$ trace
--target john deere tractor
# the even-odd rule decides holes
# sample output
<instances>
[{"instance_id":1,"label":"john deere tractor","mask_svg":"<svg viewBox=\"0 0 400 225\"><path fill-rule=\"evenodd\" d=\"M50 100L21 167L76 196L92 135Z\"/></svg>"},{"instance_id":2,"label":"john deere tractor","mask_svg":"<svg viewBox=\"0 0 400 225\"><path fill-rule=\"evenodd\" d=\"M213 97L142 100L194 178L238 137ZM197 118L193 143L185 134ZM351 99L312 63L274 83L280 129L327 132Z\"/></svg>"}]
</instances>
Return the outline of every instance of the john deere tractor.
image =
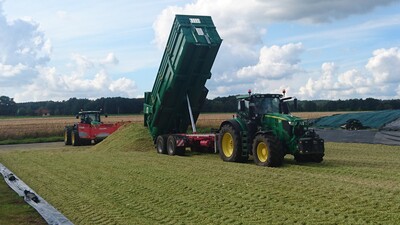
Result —
<instances>
[{"instance_id":1,"label":"john deere tractor","mask_svg":"<svg viewBox=\"0 0 400 225\"><path fill-rule=\"evenodd\" d=\"M244 162L249 159L249 155L253 155L254 162L260 166L276 167L281 166L285 155L290 154L294 155L295 160L299 162L322 162L324 154L324 140L317 135L314 130L308 128L308 124L303 119L290 115L288 102L292 101L295 108L297 108L297 99L290 97L286 97L282 94L253 94L249 91L249 95L238 96L238 112L235 118L223 122L220 127L218 144L220 156L222 160L230 162Z\"/></svg>"}]
</instances>

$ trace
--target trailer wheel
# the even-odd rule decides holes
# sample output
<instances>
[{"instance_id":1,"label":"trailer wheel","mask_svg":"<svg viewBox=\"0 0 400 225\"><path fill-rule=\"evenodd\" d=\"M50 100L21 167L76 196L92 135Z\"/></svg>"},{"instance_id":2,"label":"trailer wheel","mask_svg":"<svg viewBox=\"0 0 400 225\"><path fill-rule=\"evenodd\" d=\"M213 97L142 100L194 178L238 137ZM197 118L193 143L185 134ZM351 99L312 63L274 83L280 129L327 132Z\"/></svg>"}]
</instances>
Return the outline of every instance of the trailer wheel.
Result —
<instances>
[{"instance_id":1,"label":"trailer wheel","mask_svg":"<svg viewBox=\"0 0 400 225\"><path fill-rule=\"evenodd\" d=\"M284 156L282 149L279 142L276 137L275 137L271 135L260 134L255 137L255 138L253 142L253 147L252 151L253 151L254 162L258 165L260 166L277 167L282 165Z\"/></svg>"},{"instance_id":2,"label":"trailer wheel","mask_svg":"<svg viewBox=\"0 0 400 225\"><path fill-rule=\"evenodd\" d=\"M167 151L168 155L184 155L185 149L184 147L177 147L176 144L176 137L174 135L170 135L167 140Z\"/></svg>"},{"instance_id":3,"label":"trailer wheel","mask_svg":"<svg viewBox=\"0 0 400 225\"><path fill-rule=\"evenodd\" d=\"M80 144L79 134L77 130L73 130L71 136L71 144L74 146L79 146Z\"/></svg>"},{"instance_id":4,"label":"trailer wheel","mask_svg":"<svg viewBox=\"0 0 400 225\"><path fill-rule=\"evenodd\" d=\"M167 143L166 136L161 135L157 137L156 142L156 148L158 153L161 154L166 154L167 152Z\"/></svg>"},{"instance_id":5,"label":"trailer wheel","mask_svg":"<svg viewBox=\"0 0 400 225\"><path fill-rule=\"evenodd\" d=\"M219 140L219 153L220 157L223 161L232 162L241 162L245 161L245 157L242 157L242 153L241 138L239 131L235 130L235 129L232 125L228 124L225 125L220 129L221 137Z\"/></svg>"},{"instance_id":6,"label":"trailer wheel","mask_svg":"<svg viewBox=\"0 0 400 225\"><path fill-rule=\"evenodd\" d=\"M65 145L71 145L71 128L69 127L65 127L64 130L64 141Z\"/></svg>"}]
</instances>

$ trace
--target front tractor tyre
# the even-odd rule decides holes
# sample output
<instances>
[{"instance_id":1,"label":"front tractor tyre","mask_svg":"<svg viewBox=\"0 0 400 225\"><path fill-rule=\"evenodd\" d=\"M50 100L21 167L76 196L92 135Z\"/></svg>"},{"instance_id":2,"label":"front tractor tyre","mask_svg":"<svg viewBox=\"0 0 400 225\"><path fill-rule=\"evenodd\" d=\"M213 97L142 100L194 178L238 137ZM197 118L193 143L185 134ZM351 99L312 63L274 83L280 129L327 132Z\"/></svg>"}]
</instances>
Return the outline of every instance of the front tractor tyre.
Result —
<instances>
[{"instance_id":1,"label":"front tractor tyre","mask_svg":"<svg viewBox=\"0 0 400 225\"><path fill-rule=\"evenodd\" d=\"M229 162L241 162L245 161L245 157L242 156L242 148L240 132L233 127L232 125L228 124L224 125L220 130L221 137L220 137L218 142L220 158L224 161Z\"/></svg>"},{"instance_id":2,"label":"front tractor tyre","mask_svg":"<svg viewBox=\"0 0 400 225\"><path fill-rule=\"evenodd\" d=\"M161 135L157 137L156 142L156 147L157 153L162 154L167 154L167 137L163 135Z\"/></svg>"},{"instance_id":3,"label":"front tractor tyre","mask_svg":"<svg viewBox=\"0 0 400 225\"><path fill-rule=\"evenodd\" d=\"M271 135L261 134L259 134L254 138L252 151L255 164L261 166L273 167L277 167L281 166L283 162L284 156L282 149L277 138Z\"/></svg>"},{"instance_id":4,"label":"front tractor tyre","mask_svg":"<svg viewBox=\"0 0 400 225\"><path fill-rule=\"evenodd\" d=\"M72 132L70 127L65 127L64 130L64 143L65 145L69 145L73 144L71 142L71 134Z\"/></svg>"},{"instance_id":5,"label":"front tractor tyre","mask_svg":"<svg viewBox=\"0 0 400 225\"><path fill-rule=\"evenodd\" d=\"M80 141L79 134L77 130L73 130L71 136L71 144L74 146L78 146L80 145Z\"/></svg>"}]
</instances>

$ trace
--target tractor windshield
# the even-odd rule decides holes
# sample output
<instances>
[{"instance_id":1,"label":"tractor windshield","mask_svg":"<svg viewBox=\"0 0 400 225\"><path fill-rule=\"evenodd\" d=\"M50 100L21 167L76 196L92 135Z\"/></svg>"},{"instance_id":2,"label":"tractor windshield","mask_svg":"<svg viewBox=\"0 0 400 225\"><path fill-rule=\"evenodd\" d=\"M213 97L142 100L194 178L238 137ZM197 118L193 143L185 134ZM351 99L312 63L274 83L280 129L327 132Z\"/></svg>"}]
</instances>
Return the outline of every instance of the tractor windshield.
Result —
<instances>
[{"instance_id":1,"label":"tractor windshield","mask_svg":"<svg viewBox=\"0 0 400 225\"><path fill-rule=\"evenodd\" d=\"M269 113L279 113L279 105L280 103L279 98L255 98L254 101L256 107L255 108L255 113L261 115Z\"/></svg>"},{"instance_id":2,"label":"tractor windshield","mask_svg":"<svg viewBox=\"0 0 400 225\"><path fill-rule=\"evenodd\" d=\"M81 118L81 122L84 123L91 124L95 124L100 123L100 115L96 113L92 113L94 114L82 114Z\"/></svg>"}]
</instances>

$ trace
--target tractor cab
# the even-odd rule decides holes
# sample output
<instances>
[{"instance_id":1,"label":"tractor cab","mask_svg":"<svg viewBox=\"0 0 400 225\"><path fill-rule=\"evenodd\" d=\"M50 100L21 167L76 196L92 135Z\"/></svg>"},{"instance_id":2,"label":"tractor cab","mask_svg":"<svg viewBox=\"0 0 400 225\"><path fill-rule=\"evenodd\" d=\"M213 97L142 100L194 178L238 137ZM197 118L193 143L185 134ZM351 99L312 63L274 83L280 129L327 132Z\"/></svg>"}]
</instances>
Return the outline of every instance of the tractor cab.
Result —
<instances>
[{"instance_id":1,"label":"tractor cab","mask_svg":"<svg viewBox=\"0 0 400 225\"><path fill-rule=\"evenodd\" d=\"M103 113L100 111L81 111L81 113L80 111L76 117L78 119L80 119L80 123L85 124L89 124L94 125L103 123L101 121L101 117L99 116ZM107 117L107 115L104 116Z\"/></svg>"},{"instance_id":2,"label":"tractor cab","mask_svg":"<svg viewBox=\"0 0 400 225\"><path fill-rule=\"evenodd\" d=\"M245 120L250 121L256 121L260 122L261 118L268 114L290 114L289 106L287 102L293 100L294 102L294 108L297 108L297 99L292 97L285 97L281 94L251 94L251 91L249 91L249 95L238 96L238 117Z\"/></svg>"}]
</instances>

